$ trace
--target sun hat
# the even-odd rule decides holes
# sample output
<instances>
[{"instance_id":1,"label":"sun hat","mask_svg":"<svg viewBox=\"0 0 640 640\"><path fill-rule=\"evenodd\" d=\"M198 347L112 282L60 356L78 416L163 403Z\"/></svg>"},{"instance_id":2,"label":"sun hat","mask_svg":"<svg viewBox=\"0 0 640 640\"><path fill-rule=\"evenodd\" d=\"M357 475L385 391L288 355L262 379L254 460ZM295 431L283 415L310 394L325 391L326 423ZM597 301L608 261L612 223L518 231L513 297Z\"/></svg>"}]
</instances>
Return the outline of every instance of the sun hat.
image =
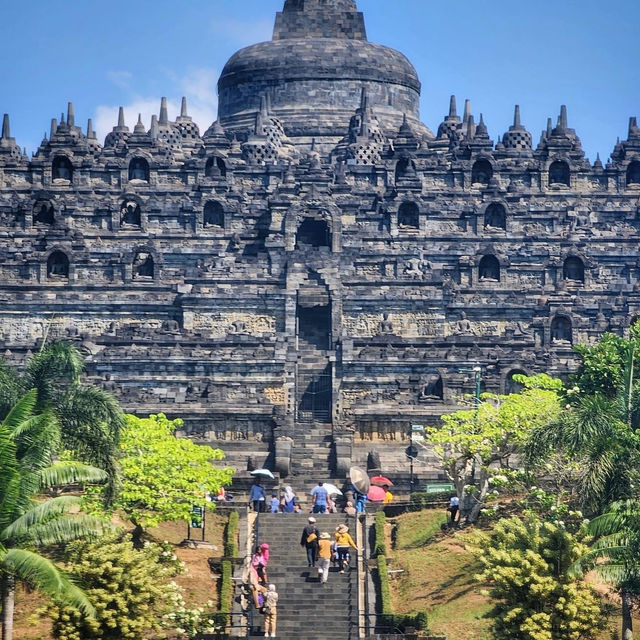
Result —
<instances>
[{"instance_id":1,"label":"sun hat","mask_svg":"<svg viewBox=\"0 0 640 640\"><path fill-rule=\"evenodd\" d=\"M322 532L319 537L321 539L331 539L330 534L327 532Z\"/></svg>"},{"instance_id":2,"label":"sun hat","mask_svg":"<svg viewBox=\"0 0 640 640\"><path fill-rule=\"evenodd\" d=\"M269 544L267 543L263 543L260 545L260 549L269 549Z\"/></svg>"},{"instance_id":3,"label":"sun hat","mask_svg":"<svg viewBox=\"0 0 640 640\"><path fill-rule=\"evenodd\" d=\"M345 525L345 524L341 524L336 527L336 532L341 533L347 533L349 530L348 526Z\"/></svg>"},{"instance_id":4,"label":"sun hat","mask_svg":"<svg viewBox=\"0 0 640 640\"><path fill-rule=\"evenodd\" d=\"M309 517L308 520L309 523L316 523L316 518L312 517Z\"/></svg>"}]
</instances>

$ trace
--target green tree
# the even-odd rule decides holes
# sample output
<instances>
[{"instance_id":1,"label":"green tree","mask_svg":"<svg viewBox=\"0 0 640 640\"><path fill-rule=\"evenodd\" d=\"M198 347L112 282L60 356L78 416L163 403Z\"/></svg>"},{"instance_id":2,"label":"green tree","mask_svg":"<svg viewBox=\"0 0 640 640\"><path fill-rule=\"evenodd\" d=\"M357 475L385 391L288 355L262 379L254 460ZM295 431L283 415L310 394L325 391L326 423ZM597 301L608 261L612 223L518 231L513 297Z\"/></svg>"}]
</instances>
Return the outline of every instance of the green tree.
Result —
<instances>
[{"instance_id":1,"label":"green tree","mask_svg":"<svg viewBox=\"0 0 640 640\"><path fill-rule=\"evenodd\" d=\"M515 376L524 387L522 393L506 395L483 394L483 401L475 410L464 410L443 416L443 426L428 429L429 439L449 479L455 484L460 503L464 505L468 494L473 497L473 506L467 518L471 523L476 521L485 502L490 486L490 480L496 469L508 467L510 458L519 448L533 429L548 421L549 417L557 415L560 410L558 393L562 382L541 374L533 377ZM470 492L468 486L474 467L477 480L477 491Z\"/></svg>"},{"instance_id":2,"label":"green tree","mask_svg":"<svg viewBox=\"0 0 640 640\"><path fill-rule=\"evenodd\" d=\"M593 570L601 579L614 585L620 594L622 603L622 640L633 640L632 607L633 596L640 595L640 504L636 499L614 503L608 512L599 516L589 523L588 530L596 539L590 550L574 562L571 568L572 575L580 575L586 570Z\"/></svg>"},{"instance_id":3,"label":"green tree","mask_svg":"<svg viewBox=\"0 0 640 640\"><path fill-rule=\"evenodd\" d=\"M85 367L83 355L75 345L62 342L55 342L45 346L30 358L23 373L13 370L5 363L0 364L0 416L5 416L22 395L31 389L37 389L37 411L54 413L61 430L60 448L72 451L74 459L80 460L105 470L109 476L105 498L110 502L117 491L118 469L117 459L119 434L124 423L122 413L116 400L110 395L95 387L82 385L82 377Z\"/></svg>"},{"instance_id":4,"label":"green tree","mask_svg":"<svg viewBox=\"0 0 640 640\"><path fill-rule=\"evenodd\" d=\"M581 357L581 362L577 370L570 378L571 382L570 386L576 388L580 393L573 398L586 395L600 394L605 397L611 399L617 395L624 381L624 372L628 362L629 349L633 347L635 353L634 362L634 368L638 368L640 353L638 347L640 332L640 326L632 328L629 340L610 333L603 334L599 342L595 345L575 345L574 350Z\"/></svg>"},{"instance_id":5,"label":"green tree","mask_svg":"<svg viewBox=\"0 0 640 640\"><path fill-rule=\"evenodd\" d=\"M617 387L614 394L605 389L597 389L593 392L576 387L568 389L565 409L534 428L524 448L525 458L529 466L535 466L549 459L550 455L560 453L578 464L581 470L576 487L583 509L590 514L600 514L611 502L631 497L638 487L638 468L640 445L638 430L640 423L640 399L638 385L635 379L636 340L625 341L620 356L621 360L611 377L616 380ZM584 367L581 375L584 380L596 379L601 369L595 368L593 372ZM615 343L620 346L620 338Z\"/></svg>"},{"instance_id":6,"label":"green tree","mask_svg":"<svg viewBox=\"0 0 640 640\"><path fill-rule=\"evenodd\" d=\"M569 568L588 548L573 534L569 533L562 522L546 522L529 512L525 517L504 519L498 522L490 536L480 536L478 556L483 571L476 578L490 585L489 595L496 603L490 615L493 620L493 631L495 640L586 640L597 637L605 622L601 602L591 587L569 573Z\"/></svg>"},{"instance_id":7,"label":"green tree","mask_svg":"<svg viewBox=\"0 0 640 640\"><path fill-rule=\"evenodd\" d=\"M140 550L135 549L129 536L122 538L112 535L92 541L78 541L68 546L67 559L69 567L96 608L95 618L87 618L79 608L64 602L55 602L48 610L53 622L54 637L63 640L138 640L146 636L148 632L160 629L162 620L172 596L172 586L168 579L174 573L160 562L160 550L157 545L147 544Z\"/></svg>"},{"instance_id":8,"label":"green tree","mask_svg":"<svg viewBox=\"0 0 640 640\"><path fill-rule=\"evenodd\" d=\"M35 551L37 547L63 543L77 538L102 532L107 526L104 521L78 512L80 497L65 496L37 502L40 491L77 482L97 482L106 480L106 474L98 469L74 462L54 463L52 457L58 446L60 426L52 413L35 414L36 390L31 390L13 407L0 425L0 583L2 594L2 640L11 640L13 635L13 618L16 581L22 581L48 595L56 597L76 606L84 615L93 615L94 609L82 591L75 586L55 564Z\"/></svg>"},{"instance_id":9,"label":"green tree","mask_svg":"<svg viewBox=\"0 0 640 640\"><path fill-rule=\"evenodd\" d=\"M182 424L180 418L172 421L161 414L142 419L131 415L126 415L126 425L121 435L120 445L121 449L122 488L116 503L117 507L123 510L134 525L134 540L139 543L144 530L165 521L181 520L189 522L192 516L191 510L194 505L204 507L206 503L205 492L217 493L220 488L231 483L233 470L216 468L213 463L224 459L223 451L208 446L198 445L187 439L175 437L174 433Z\"/></svg>"}]
</instances>

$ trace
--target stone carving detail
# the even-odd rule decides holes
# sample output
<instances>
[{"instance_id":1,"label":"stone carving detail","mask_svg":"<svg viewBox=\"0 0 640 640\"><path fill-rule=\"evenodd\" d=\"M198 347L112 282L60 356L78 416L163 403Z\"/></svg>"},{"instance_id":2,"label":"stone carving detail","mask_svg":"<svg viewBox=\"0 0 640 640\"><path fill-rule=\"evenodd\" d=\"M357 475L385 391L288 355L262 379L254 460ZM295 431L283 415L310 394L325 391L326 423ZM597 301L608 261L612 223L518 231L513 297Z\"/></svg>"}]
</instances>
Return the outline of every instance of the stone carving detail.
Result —
<instances>
[{"instance_id":1,"label":"stone carving detail","mask_svg":"<svg viewBox=\"0 0 640 640\"><path fill-rule=\"evenodd\" d=\"M271 403L275 405L286 405L287 397L287 393L285 387L268 387L263 390L264 394Z\"/></svg>"},{"instance_id":2,"label":"stone carving detail","mask_svg":"<svg viewBox=\"0 0 640 640\"><path fill-rule=\"evenodd\" d=\"M372 314L361 314L357 316L348 316L343 319L343 326L346 331L347 336L356 338L373 337L381 334L382 325L391 330L393 334L402 337L435 336L443 335L443 325L435 316L419 312L421 313L394 313L386 314L387 318Z\"/></svg>"},{"instance_id":3,"label":"stone carving detail","mask_svg":"<svg viewBox=\"0 0 640 640\"><path fill-rule=\"evenodd\" d=\"M193 318L193 329L199 331L203 332L212 337L224 337L230 334L235 334L240 335L244 334L258 337L275 334L276 325L275 320L272 316L246 313L214 313L210 314L198 313L194 313Z\"/></svg>"}]
</instances>

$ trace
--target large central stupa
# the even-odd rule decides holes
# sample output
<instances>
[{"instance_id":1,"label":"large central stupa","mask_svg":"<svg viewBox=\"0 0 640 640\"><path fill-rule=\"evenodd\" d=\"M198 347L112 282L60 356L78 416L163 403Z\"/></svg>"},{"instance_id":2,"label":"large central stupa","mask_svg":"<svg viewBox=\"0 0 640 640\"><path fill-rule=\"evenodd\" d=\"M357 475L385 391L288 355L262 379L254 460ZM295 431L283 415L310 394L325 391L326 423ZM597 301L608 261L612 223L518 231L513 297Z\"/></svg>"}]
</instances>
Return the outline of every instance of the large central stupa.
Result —
<instances>
[{"instance_id":1,"label":"large central stupa","mask_svg":"<svg viewBox=\"0 0 640 640\"><path fill-rule=\"evenodd\" d=\"M346 133L351 117L360 105L364 88L385 134L395 133L406 118L415 131L430 136L430 132L419 122L419 104L421 85L414 67L403 54L387 47L368 42L363 14L357 10L355 0L286 0L283 10L277 14L272 40L245 48L233 55L224 68L219 81L219 119L222 126L242 139L254 131L256 114L264 96L270 103L271 112L279 119L292 143L303 148L332 149Z\"/></svg>"}]
</instances>

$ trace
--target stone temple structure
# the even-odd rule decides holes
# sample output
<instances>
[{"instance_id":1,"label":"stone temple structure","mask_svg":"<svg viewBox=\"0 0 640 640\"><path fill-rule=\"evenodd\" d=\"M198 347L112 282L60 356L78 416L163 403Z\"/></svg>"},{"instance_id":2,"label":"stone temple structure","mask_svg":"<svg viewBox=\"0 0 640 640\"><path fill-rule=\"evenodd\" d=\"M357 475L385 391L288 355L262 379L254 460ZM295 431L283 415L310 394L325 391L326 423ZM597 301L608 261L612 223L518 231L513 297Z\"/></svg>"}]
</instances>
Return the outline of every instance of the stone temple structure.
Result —
<instances>
[{"instance_id":1,"label":"stone temple structure","mask_svg":"<svg viewBox=\"0 0 640 640\"><path fill-rule=\"evenodd\" d=\"M475 367L487 391L512 391L517 372L566 375L575 363L571 345L595 340L605 329L623 335L640 312L640 129L632 117L627 140L617 142L607 165L589 162L562 106L557 123L550 120L536 144L515 107L513 127L493 141L481 116L476 120L467 102L460 117L454 97L442 122L432 131L419 121L420 82L411 63L399 52L367 41L364 19L353 0L287 0L276 17L273 39L233 54L221 75L219 119L202 133L189 116L186 104L173 122L163 102L149 129L140 121L130 128L122 116L102 145L89 124L85 131L76 123L73 107L52 126L32 159L27 158L13 138L5 115L0 142L0 338L5 358L20 364L47 335L77 341L88 353L90 377L116 395L127 410L184 417L186 433L238 455L266 456L282 474L329 465L339 476L352 461L363 462L375 439L405 458L401 442L412 424L433 424L475 389Z\"/></svg>"}]
</instances>

